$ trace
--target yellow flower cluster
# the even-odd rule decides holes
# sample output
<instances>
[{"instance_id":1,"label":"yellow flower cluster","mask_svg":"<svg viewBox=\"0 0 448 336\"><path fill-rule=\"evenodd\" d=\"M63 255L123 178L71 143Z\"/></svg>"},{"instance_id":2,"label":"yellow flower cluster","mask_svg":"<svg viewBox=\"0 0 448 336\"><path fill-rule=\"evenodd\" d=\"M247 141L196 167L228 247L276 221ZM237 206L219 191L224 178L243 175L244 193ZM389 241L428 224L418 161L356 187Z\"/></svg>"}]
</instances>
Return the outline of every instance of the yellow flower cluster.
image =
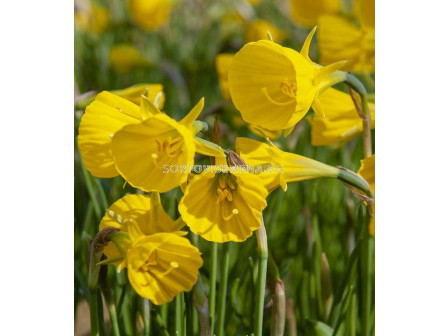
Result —
<instances>
[{"instance_id":1,"label":"yellow flower cluster","mask_svg":"<svg viewBox=\"0 0 448 336\"><path fill-rule=\"evenodd\" d=\"M262 142L252 139L240 137L236 139L234 153L198 136L207 124L198 119L204 107L204 97L179 122L163 112L165 98L161 84L141 84L122 90L99 93L85 111L79 127L78 145L86 169L95 177L110 178L121 175L133 188L142 190L141 194L128 195L116 201L107 211L100 224L100 230L113 227L119 230L104 251L108 262L115 264L119 271L127 267L129 280L137 293L157 304L168 302L181 292L190 290L196 282L202 262L199 250L184 237L188 231L180 231L185 225L194 233L212 242L244 241L263 225L262 212L267 206L267 195L280 186L286 192L288 183L323 178L339 178L348 183L354 178L343 174L340 169L294 153L284 152L270 141L282 135L288 136L312 108L315 116L309 119L312 125L312 145L326 145L345 142L363 131L363 122L350 95L330 87L347 79L347 74L339 69L347 65L365 71L370 58L356 51L358 59L350 58L353 51L343 47L347 54L337 52L337 47L333 45L331 62L323 50L321 54L326 66L313 62L308 55L316 27L309 33L300 52L283 46L261 35L260 31L269 31L272 38L280 41L284 33L262 21L253 21L246 32L247 43L235 54L219 54L216 59L220 87L224 98L232 102L251 131L267 140ZM155 29L166 21L172 6L172 1L145 1L129 0L129 7L135 21L145 29ZM327 18L320 14L338 13L342 10L338 1L291 1L294 18L303 25L311 25ZM146 62L136 49L127 45L117 46L111 54L111 61L119 72ZM184 192L178 206L180 217L175 221L164 211L159 193L164 193L178 187ZM359 172L374 188L374 156L365 158ZM213 164L198 172L194 169L196 153L209 156ZM370 55L370 40L358 34L356 38L363 46L362 51ZM325 20L319 27L319 43L325 44L326 29ZM368 104L374 128L374 104ZM341 18L332 18L334 25L338 27ZM352 38L352 32L347 28L343 35ZM374 234L374 216L370 230ZM363 13L365 7L359 6L358 12ZM360 20L362 25L367 25L366 20Z\"/></svg>"}]
</instances>

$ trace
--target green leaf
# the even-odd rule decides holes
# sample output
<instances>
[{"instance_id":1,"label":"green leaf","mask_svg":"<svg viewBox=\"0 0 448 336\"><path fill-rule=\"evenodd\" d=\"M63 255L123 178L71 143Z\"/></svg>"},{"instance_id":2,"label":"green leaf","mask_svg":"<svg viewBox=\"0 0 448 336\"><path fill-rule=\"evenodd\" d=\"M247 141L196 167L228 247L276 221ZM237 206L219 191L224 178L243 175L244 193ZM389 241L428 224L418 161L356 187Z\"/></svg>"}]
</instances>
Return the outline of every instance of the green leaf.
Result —
<instances>
[{"instance_id":1,"label":"green leaf","mask_svg":"<svg viewBox=\"0 0 448 336\"><path fill-rule=\"evenodd\" d=\"M312 335L317 336L332 336L334 331L331 327L324 323L319 321L315 321L311 319L307 318L306 320L307 324L307 328L312 332ZM342 329L335 335L338 336L342 336L343 334Z\"/></svg>"}]
</instances>

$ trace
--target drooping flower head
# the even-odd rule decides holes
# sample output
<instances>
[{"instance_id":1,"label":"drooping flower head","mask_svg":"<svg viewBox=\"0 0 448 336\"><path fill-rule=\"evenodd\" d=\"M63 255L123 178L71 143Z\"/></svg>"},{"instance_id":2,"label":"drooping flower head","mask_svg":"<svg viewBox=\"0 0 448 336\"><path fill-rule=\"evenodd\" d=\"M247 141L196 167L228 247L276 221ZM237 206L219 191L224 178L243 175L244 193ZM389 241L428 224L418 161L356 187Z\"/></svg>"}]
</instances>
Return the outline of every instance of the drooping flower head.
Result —
<instances>
[{"instance_id":1,"label":"drooping flower head","mask_svg":"<svg viewBox=\"0 0 448 336\"><path fill-rule=\"evenodd\" d=\"M291 10L293 20L300 25L307 27L312 27L316 25L319 17L324 14L336 14L341 10L342 4L342 0L290 0Z\"/></svg>"},{"instance_id":2,"label":"drooping flower head","mask_svg":"<svg viewBox=\"0 0 448 336\"><path fill-rule=\"evenodd\" d=\"M178 230L184 225L180 220L174 221L164 212L158 193L153 193L151 197L144 195L127 195L113 204L107 211L100 224L100 231L111 226L119 229L120 233L111 238L112 242L105 247L104 252L108 258L107 261L117 264L120 272L124 267L128 267L128 276L131 284L138 294L149 299L155 304L159 305L170 301L182 291L189 291L196 282L199 268L203 265L199 250L190 243L187 238L181 237L187 233Z\"/></svg>"},{"instance_id":3,"label":"drooping flower head","mask_svg":"<svg viewBox=\"0 0 448 336\"><path fill-rule=\"evenodd\" d=\"M208 169L193 177L186 187L185 193L179 204L179 211L184 221L194 233L209 241L220 242L234 241L239 242L246 240L256 230L261 226L261 213L267 204L265 199L268 193L262 182L256 175L249 173L242 168L235 171L219 171L219 166L212 166Z\"/></svg>"},{"instance_id":4,"label":"drooping flower head","mask_svg":"<svg viewBox=\"0 0 448 336\"><path fill-rule=\"evenodd\" d=\"M330 86L345 79L345 73L337 71L345 62L340 62L324 67L314 63L308 57L309 47L316 28L308 36L300 53L292 49L283 47L271 41L265 40L246 44L235 56L230 64L229 75L229 84L232 100L246 122L270 130L288 129L292 127L305 116L318 94Z\"/></svg>"},{"instance_id":5,"label":"drooping flower head","mask_svg":"<svg viewBox=\"0 0 448 336\"><path fill-rule=\"evenodd\" d=\"M362 120L356 110L350 95L332 88L330 88L320 94L313 105L313 110L321 110L309 119L312 126L311 134L312 138L312 145L317 146L329 145L346 142L362 132L363 128ZM369 108L371 115L371 128L375 129L375 104L369 102Z\"/></svg>"},{"instance_id":6,"label":"drooping flower head","mask_svg":"<svg viewBox=\"0 0 448 336\"><path fill-rule=\"evenodd\" d=\"M132 103L109 93L102 93L100 99L96 99L87 109L80 126L79 145L86 167L93 175L101 177L112 177L121 174L132 186L147 191L154 191L165 192L174 188L186 181L189 172L188 167L193 165L195 152L215 156L224 156L223 152L218 146L210 144L201 139L194 137L200 129L201 124L194 121L202 110L204 103L203 99L179 122L162 113L152 101L146 97L142 97L140 108ZM176 171L170 170L175 167Z\"/></svg>"}]
</instances>

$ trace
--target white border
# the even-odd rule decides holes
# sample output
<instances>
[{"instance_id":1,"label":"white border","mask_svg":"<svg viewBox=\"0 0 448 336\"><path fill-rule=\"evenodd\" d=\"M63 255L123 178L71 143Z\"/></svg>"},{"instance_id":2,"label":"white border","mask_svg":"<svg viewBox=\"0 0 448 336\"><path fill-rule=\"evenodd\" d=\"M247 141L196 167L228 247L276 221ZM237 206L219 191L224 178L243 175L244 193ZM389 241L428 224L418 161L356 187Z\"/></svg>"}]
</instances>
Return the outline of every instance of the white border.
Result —
<instances>
[{"instance_id":1,"label":"white border","mask_svg":"<svg viewBox=\"0 0 448 336\"><path fill-rule=\"evenodd\" d=\"M0 304L1 312L0 335L70 335L73 331L73 292L74 288L73 265L73 137L73 3L69 1L51 0L47 1L9 1L2 3L0 26L1 105L0 130L1 221L1 232L0 255L2 259L0 281L1 295Z\"/></svg>"}]
</instances>

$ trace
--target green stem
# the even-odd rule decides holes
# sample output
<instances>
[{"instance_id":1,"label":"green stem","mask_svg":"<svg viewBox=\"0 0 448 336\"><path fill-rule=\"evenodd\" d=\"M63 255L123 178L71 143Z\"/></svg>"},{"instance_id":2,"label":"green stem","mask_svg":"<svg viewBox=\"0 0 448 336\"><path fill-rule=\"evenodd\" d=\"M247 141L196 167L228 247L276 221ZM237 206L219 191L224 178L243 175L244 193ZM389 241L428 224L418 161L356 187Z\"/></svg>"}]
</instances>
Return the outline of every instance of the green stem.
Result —
<instances>
[{"instance_id":1,"label":"green stem","mask_svg":"<svg viewBox=\"0 0 448 336\"><path fill-rule=\"evenodd\" d=\"M143 335L145 336L149 336L150 334L150 318L151 318L150 314L151 304L149 300L144 298L142 299L142 303L143 327Z\"/></svg>"},{"instance_id":2,"label":"green stem","mask_svg":"<svg viewBox=\"0 0 448 336\"><path fill-rule=\"evenodd\" d=\"M210 285L209 283L210 289L209 311L210 321L210 334L214 336L214 327L216 318L215 314L216 296L216 287L217 265L217 259L218 243L212 241L211 246L211 264Z\"/></svg>"},{"instance_id":3,"label":"green stem","mask_svg":"<svg viewBox=\"0 0 448 336\"><path fill-rule=\"evenodd\" d=\"M107 267L103 265L100 269L100 272L98 282L98 287L100 287L102 293L106 303L109 313L112 332L112 335L116 336L120 336L120 332L119 330L117 312L115 304L114 294L113 291L109 285L109 282L107 276ZM96 264L99 265L99 263ZM100 315L101 317L101 312Z\"/></svg>"},{"instance_id":4,"label":"green stem","mask_svg":"<svg viewBox=\"0 0 448 336\"><path fill-rule=\"evenodd\" d=\"M99 179L95 178L95 182L100 198L102 205L102 209L101 209L104 213L108 208L108 203L106 195L103 187L100 180Z\"/></svg>"},{"instance_id":5,"label":"green stem","mask_svg":"<svg viewBox=\"0 0 448 336\"><path fill-rule=\"evenodd\" d=\"M112 330L112 335L116 336L120 336L119 328L118 323L118 319L116 309L116 307L114 303L108 303L108 309L110 317Z\"/></svg>"},{"instance_id":6,"label":"green stem","mask_svg":"<svg viewBox=\"0 0 448 336\"><path fill-rule=\"evenodd\" d=\"M194 335L194 316L193 314L194 310L195 310L191 292L187 293L184 293L185 304L186 318L186 335Z\"/></svg>"},{"instance_id":7,"label":"green stem","mask_svg":"<svg viewBox=\"0 0 448 336\"><path fill-rule=\"evenodd\" d=\"M127 277L124 270L118 274L117 272L119 284L122 289L121 295L123 299L120 299L121 303L121 308L119 305L120 315L124 331L124 334L128 336L133 334L133 330L130 306L130 298L129 300L130 293L127 281Z\"/></svg>"},{"instance_id":8,"label":"green stem","mask_svg":"<svg viewBox=\"0 0 448 336\"><path fill-rule=\"evenodd\" d=\"M81 169L84 177L87 190L97 219L101 219L101 208L98 201L96 193L94 189L92 179L84 165L83 160L80 160Z\"/></svg>"},{"instance_id":9,"label":"green stem","mask_svg":"<svg viewBox=\"0 0 448 336\"><path fill-rule=\"evenodd\" d=\"M163 305L162 304L160 311L161 311L160 313L162 322L165 327L166 328L168 320L168 305L167 303Z\"/></svg>"},{"instance_id":10,"label":"green stem","mask_svg":"<svg viewBox=\"0 0 448 336\"><path fill-rule=\"evenodd\" d=\"M225 336L224 332L225 310L226 306L227 286L228 282L229 262L229 243L224 243L222 253L223 254L222 259L221 279L220 280L218 303L218 311L217 332L217 336Z\"/></svg>"},{"instance_id":11,"label":"green stem","mask_svg":"<svg viewBox=\"0 0 448 336\"><path fill-rule=\"evenodd\" d=\"M96 288L91 288L89 289L90 299L89 305L90 311L90 320L91 332L91 336L99 336L99 331L98 310L98 292Z\"/></svg>"},{"instance_id":12,"label":"green stem","mask_svg":"<svg viewBox=\"0 0 448 336\"><path fill-rule=\"evenodd\" d=\"M372 281L373 259L373 238L369 235L368 231L368 227L369 226L365 225L365 236L367 237L365 242L364 261L364 279L365 287L363 293L362 327L362 336L370 336L371 319L371 315L370 313L372 301Z\"/></svg>"},{"instance_id":13,"label":"green stem","mask_svg":"<svg viewBox=\"0 0 448 336\"><path fill-rule=\"evenodd\" d=\"M356 322L357 318L356 303L356 293L353 293L352 296L348 314L347 319L347 334L350 336L356 336Z\"/></svg>"},{"instance_id":14,"label":"green stem","mask_svg":"<svg viewBox=\"0 0 448 336\"><path fill-rule=\"evenodd\" d=\"M103 298L100 291L98 291L97 302L98 312L99 332L100 336L106 336L104 319L103 302Z\"/></svg>"},{"instance_id":15,"label":"green stem","mask_svg":"<svg viewBox=\"0 0 448 336\"><path fill-rule=\"evenodd\" d=\"M183 293L180 294L175 297L175 334L178 335L183 335L182 330L183 323L182 314L181 299L181 295L183 295Z\"/></svg>"},{"instance_id":16,"label":"green stem","mask_svg":"<svg viewBox=\"0 0 448 336\"><path fill-rule=\"evenodd\" d=\"M267 265L268 257L268 248L266 230L264 224L263 217L261 217L261 227L256 231L256 235L258 246L259 261L258 274L256 293L256 299L255 322L255 336L262 336L263 324L263 318L264 302L266 282Z\"/></svg>"},{"instance_id":17,"label":"green stem","mask_svg":"<svg viewBox=\"0 0 448 336\"><path fill-rule=\"evenodd\" d=\"M363 122L363 132L364 156L366 157L372 155L371 131L370 130L371 121L371 117L368 105L368 94L362 82L353 75L348 73L346 77L345 83L351 88L359 94L361 98L361 105L360 107L354 98L355 107L356 107L358 111Z\"/></svg>"},{"instance_id":18,"label":"green stem","mask_svg":"<svg viewBox=\"0 0 448 336\"><path fill-rule=\"evenodd\" d=\"M163 321L162 318L159 313L156 313L155 316L155 322L160 329L162 330L163 336L170 336L166 328L166 326Z\"/></svg>"}]
</instances>

